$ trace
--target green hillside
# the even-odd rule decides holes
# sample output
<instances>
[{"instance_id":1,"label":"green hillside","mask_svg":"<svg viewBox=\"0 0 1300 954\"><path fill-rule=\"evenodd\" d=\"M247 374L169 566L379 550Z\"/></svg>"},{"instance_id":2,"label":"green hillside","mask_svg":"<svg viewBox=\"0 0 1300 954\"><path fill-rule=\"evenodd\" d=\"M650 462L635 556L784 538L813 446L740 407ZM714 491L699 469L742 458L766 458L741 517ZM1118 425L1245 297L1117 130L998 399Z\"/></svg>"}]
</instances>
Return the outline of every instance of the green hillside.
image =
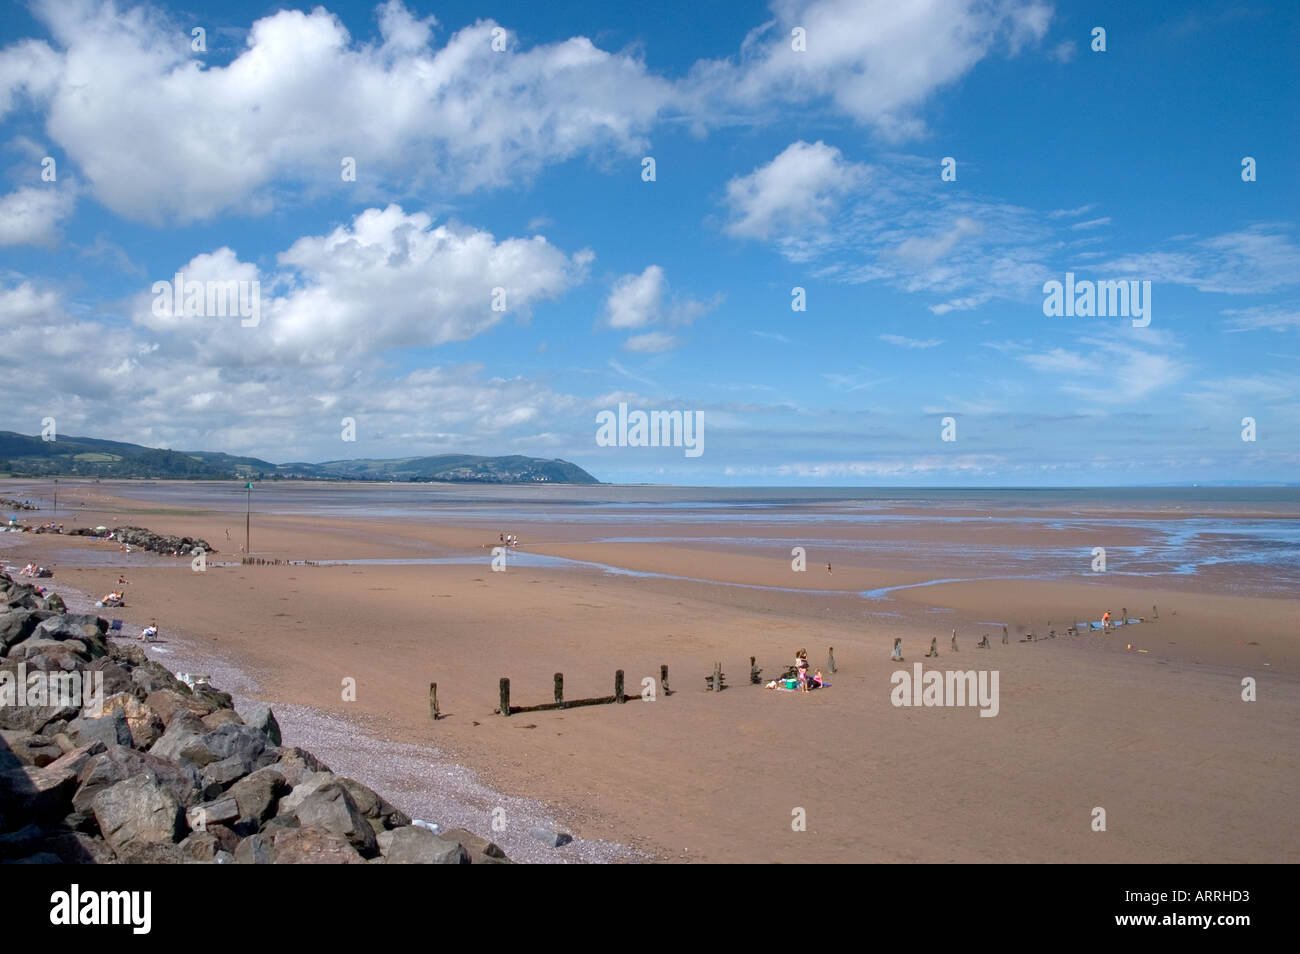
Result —
<instances>
[{"instance_id":1,"label":"green hillside","mask_svg":"<svg viewBox=\"0 0 1300 954\"><path fill-rule=\"evenodd\" d=\"M471 482L482 483L600 483L597 479L573 463L520 456L493 457L465 455L329 461L320 464L304 463L275 464L261 459L208 451L184 452L89 438L59 436L54 442L12 432L0 432L0 474L24 477L58 476L116 478L195 479L290 479Z\"/></svg>"}]
</instances>

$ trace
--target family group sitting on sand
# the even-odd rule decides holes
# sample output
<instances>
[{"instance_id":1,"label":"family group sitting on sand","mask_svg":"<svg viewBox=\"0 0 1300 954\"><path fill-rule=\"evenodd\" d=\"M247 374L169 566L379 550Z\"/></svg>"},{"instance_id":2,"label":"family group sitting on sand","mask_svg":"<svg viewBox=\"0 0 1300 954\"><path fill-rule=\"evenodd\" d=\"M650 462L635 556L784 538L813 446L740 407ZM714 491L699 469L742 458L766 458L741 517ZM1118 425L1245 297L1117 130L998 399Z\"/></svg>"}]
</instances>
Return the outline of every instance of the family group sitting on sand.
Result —
<instances>
[{"instance_id":1,"label":"family group sitting on sand","mask_svg":"<svg viewBox=\"0 0 1300 954\"><path fill-rule=\"evenodd\" d=\"M773 680L766 685L767 689L795 690L805 692L811 691L826 685L821 671L817 670L810 676L806 649L799 649L796 654L794 665L782 679Z\"/></svg>"}]
</instances>

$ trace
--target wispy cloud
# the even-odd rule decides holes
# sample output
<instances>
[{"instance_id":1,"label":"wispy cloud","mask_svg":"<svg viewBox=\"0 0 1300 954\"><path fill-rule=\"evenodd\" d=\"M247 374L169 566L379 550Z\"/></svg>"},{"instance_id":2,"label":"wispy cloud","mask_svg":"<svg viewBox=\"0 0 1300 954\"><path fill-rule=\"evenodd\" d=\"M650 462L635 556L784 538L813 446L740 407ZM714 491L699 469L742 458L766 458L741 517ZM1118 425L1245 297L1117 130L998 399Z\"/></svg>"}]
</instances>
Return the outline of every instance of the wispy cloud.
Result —
<instances>
[{"instance_id":1,"label":"wispy cloud","mask_svg":"<svg viewBox=\"0 0 1300 954\"><path fill-rule=\"evenodd\" d=\"M880 334L878 339L887 343L910 349L928 349L943 344L942 339L932 339L920 340L894 334Z\"/></svg>"},{"instance_id":2,"label":"wispy cloud","mask_svg":"<svg viewBox=\"0 0 1300 954\"><path fill-rule=\"evenodd\" d=\"M1228 332L1238 332L1265 329L1279 332L1300 327L1300 303L1290 302L1274 305L1265 305L1242 309L1226 309L1220 312L1231 319Z\"/></svg>"}]
</instances>

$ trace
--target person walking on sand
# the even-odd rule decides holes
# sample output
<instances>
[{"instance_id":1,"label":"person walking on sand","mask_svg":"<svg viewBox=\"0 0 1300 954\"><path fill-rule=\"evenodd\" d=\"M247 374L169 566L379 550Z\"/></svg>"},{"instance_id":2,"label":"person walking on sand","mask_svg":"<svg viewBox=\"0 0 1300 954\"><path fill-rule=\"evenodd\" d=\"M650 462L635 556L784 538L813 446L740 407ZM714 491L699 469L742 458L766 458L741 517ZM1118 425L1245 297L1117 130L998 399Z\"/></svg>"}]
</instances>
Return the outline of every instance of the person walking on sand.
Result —
<instances>
[{"instance_id":1,"label":"person walking on sand","mask_svg":"<svg viewBox=\"0 0 1300 954\"><path fill-rule=\"evenodd\" d=\"M228 543L231 539L230 534L230 529L226 527L225 532L225 536Z\"/></svg>"},{"instance_id":2,"label":"person walking on sand","mask_svg":"<svg viewBox=\"0 0 1300 954\"><path fill-rule=\"evenodd\" d=\"M1103 615L1102 619L1103 627L1103 632L1109 631L1110 627L1111 614L1108 609Z\"/></svg>"}]
</instances>

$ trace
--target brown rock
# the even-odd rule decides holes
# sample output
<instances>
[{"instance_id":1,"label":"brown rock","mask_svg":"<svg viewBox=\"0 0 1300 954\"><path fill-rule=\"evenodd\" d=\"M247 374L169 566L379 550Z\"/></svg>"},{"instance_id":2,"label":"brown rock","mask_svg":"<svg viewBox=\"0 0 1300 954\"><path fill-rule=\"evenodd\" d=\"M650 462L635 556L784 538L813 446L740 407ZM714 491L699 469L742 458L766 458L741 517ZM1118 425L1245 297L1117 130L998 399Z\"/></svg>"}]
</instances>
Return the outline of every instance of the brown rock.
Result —
<instances>
[{"instance_id":1,"label":"brown rock","mask_svg":"<svg viewBox=\"0 0 1300 954\"><path fill-rule=\"evenodd\" d=\"M234 709L217 709L214 711L202 717L202 721L211 729L216 729L221 725L226 723L243 724L243 720Z\"/></svg>"},{"instance_id":2,"label":"brown rock","mask_svg":"<svg viewBox=\"0 0 1300 954\"><path fill-rule=\"evenodd\" d=\"M439 837L458 842L467 850L473 863L509 863L506 854L499 846L489 840L463 828L454 828L439 832Z\"/></svg>"},{"instance_id":3,"label":"brown rock","mask_svg":"<svg viewBox=\"0 0 1300 954\"><path fill-rule=\"evenodd\" d=\"M161 736L165 728L163 720L147 703L139 701L133 694L126 692L119 692L104 700L103 708L105 715L120 709L124 714L131 734L133 746L138 749L147 749Z\"/></svg>"},{"instance_id":4,"label":"brown rock","mask_svg":"<svg viewBox=\"0 0 1300 954\"><path fill-rule=\"evenodd\" d=\"M321 829L304 827L296 829L282 829L275 834L273 841L276 864L366 864L365 860L343 835Z\"/></svg>"},{"instance_id":5,"label":"brown rock","mask_svg":"<svg viewBox=\"0 0 1300 954\"><path fill-rule=\"evenodd\" d=\"M214 708L211 703L171 689L163 688L149 693L145 700L147 706L160 717L165 727L170 727L174 714L179 711L189 712L201 718L213 712Z\"/></svg>"}]
</instances>

